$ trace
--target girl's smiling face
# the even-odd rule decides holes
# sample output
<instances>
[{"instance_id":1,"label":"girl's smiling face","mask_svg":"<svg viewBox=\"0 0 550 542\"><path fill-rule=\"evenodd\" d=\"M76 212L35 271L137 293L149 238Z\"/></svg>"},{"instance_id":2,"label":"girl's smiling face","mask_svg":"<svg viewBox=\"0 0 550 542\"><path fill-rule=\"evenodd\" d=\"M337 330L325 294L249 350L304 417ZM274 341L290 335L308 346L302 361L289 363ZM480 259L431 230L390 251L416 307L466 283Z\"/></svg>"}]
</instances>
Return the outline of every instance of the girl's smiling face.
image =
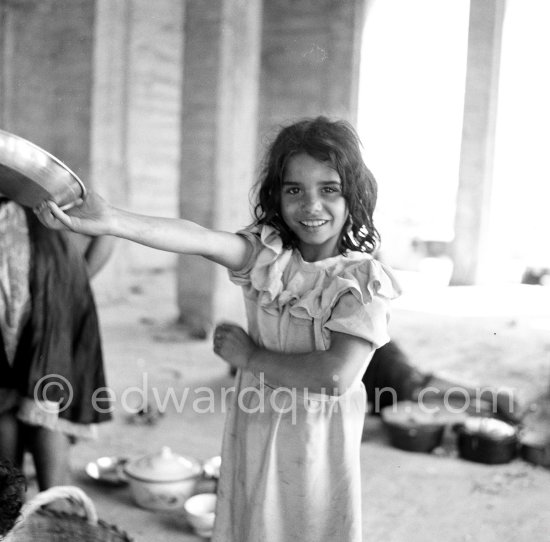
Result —
<instances>
[{"instance_id":1,"label":"girl's smiling face","mask_svg":"<svg viewBox=\"0 0 550 542\"><path fill-rule=\"evenodd\" d=\"M288 227L296 236L302 257L307 261L317 261L337 255L340 238L349 214L346 201L342 192L342 182L336 170L327 163L319 161L304 152L291 157L287 165L283 182L281 197L281 216Z\"/></svg>"}]
</instances>

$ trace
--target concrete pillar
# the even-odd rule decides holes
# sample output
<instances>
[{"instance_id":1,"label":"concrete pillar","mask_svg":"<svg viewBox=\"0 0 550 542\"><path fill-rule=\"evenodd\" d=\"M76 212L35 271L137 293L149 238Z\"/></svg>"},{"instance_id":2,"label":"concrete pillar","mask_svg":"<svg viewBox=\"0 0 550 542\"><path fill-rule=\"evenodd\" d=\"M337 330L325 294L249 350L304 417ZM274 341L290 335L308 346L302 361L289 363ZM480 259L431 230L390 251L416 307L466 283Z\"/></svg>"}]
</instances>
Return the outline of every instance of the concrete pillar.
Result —
<instances>
[{"instance_id":1,"label":"concrete pillar","mask_svg":"<svg viewBox=\"0 0 550 542\"><path fill-rule=\"evenodd\" d=\"M88 0L1 0L0 55L1 83L0 99L1 125L3 129L13 132L32 141L61 159L85 181L89 178L90 162L90 120L92 92L93 36L94 27L95 3Z\"/></svg>"},{"instance_id":2,"label":"concrete pillar","mask_svg":"<svg viewBox=\"0 0 550 542\"><path fill-rule=\"evenodd\" d=\"M127 207L129 203L128 154L128 76L130 56L129 52L130 20L131 6L129 2L114 2L110 0L95 0L96 14L94 32L94 54L93 111L91 127L92 138L91 145L92 166L89 184L100 194L117 206ZM129 247L126 241L117 240L116 247L108 266L94 279L94 285L100 301L106 301L124 296L127 277L130 267L128 256Z\"/></svg>"},{"instance_id":3,"label":"concrete pillar","mask_svg":"<svg viewBox=\"0 0 550 542\"><path fill-rule=\"evenodd\" d=\"M159 216L178 216L181 93L183 28L184 3L179 0L127 0L121 1L97 0L96 28L93 135L93 178L99 192L106 195L111 202L138 212ZM167 268L175 269L176 255L120 240L112 266L116 271L114 277L101 277L102 288L110 289L107 282L118 285L115 291L121 294L133 283L142 279L145 274ZM166 284L173 292L176 305L175 284Z\"/></svg>"},{"instance_id":4,"label":"concrete pillar","mask_svg":"<svg viewBox=\"0 0 550 542\"><path fill-rule=\"evenodd\" d=\"M505 0L472 0L470 10L467 69L463 128L455 222L455 236L452 246L452 254L454 269L451 283L457 285L466 285L478 282L483 272L484 257L487 253L486 248L491 197L500 60Z\"/></svg>"},{"instance_id":5,"label":"concrete pillar","mask_svg":"<svg viewBox=\"0 0 550 542\"><path fill-rule=\"evenodd\" d=\"M123 202L123 178L124 149L117 131L117 110L121 96L111 92L124 59L116 67L112 64L121 58L110 50L102 57L101 46L106 40L114 40L117 32L112 26L104 32L96 27L96 2L87 0L1 0L1 64L0 119L2 128L22 136L39 145L67 164L82 180L89 189L96 189L117 203ZM118 294L121 269L116 260L125 261L119 255L93 281L99 299ZM108 18L103 16L100 8L100 21L105 22ZM99 63L95 53L99 42ZM109 65L101 64L108 58ZM115 81L108 79L114 73ZM99 7L105 2L98 0Z\"/></svg>"},{"instance_id":6,"label":"concrete pillar","mask_svg":"<svg viewBox=\"0 0 550 542\"><path fill-rule=\"evenodd\" d=\"M128 193L127 149L128 145L128 74L129 66L130 2L113 2L109 0L96 0L97 11L95 33L94 80L93 91L94 103L92 127L92 181L96 190L116 205L125 205L129 202Z\"/></svg>"},{"instance_id":7,"label":"concrete pillar","mask_svg":"<svg viewBox=\"0 0 550 542\"><path fill-rule=\"evenodd\" d=\"M243 227L251 221L247 196L253 180L256 158L257 107L261 24L261 0L256 0L189 0L186 4L184 35L184 60L181 151L181 216L208 227L233 231ZM181 320L196 334L204 335L213 323L221 319L244 320L240 289L229 283L225 270L201 258L183 255L178 261L178 302Z\"/></svg>"},{"instance_id":8,"label":"concrete pillar","mask_svg":"<svg viewBox=\"0 0 550 542\"><path fill-rule=\"evenodd\" d=\"M129 207L137 212L159 216L177 217L179 212L180 142L183 36L185 2L177 0L127 0L130 5L128 46L129 50L128 75L127 116L127 143L129 198ZM133 269L138 269L142 272L155 272L164 268L176 269L176 255L162 251L158 251L133 243L128 246ZM174 296L174 307L176 303L175 283L171 283Z\"/></svg>"},{"instance_id":9,"label":"concrete pillar","mask_svg":"<svg viewBox=\"0 0 550 542\"><path fill-rule=\"evenodd\" d=\"M355 124L357 112L360 52L364 22L365 0L303 0L299 2L290 2L286 0L270 0L264 2L260 115L261 122L260 133L271 136L276 126L302 117L323 114L333 117L344 118Z\"/></svg>"}]
</instances>

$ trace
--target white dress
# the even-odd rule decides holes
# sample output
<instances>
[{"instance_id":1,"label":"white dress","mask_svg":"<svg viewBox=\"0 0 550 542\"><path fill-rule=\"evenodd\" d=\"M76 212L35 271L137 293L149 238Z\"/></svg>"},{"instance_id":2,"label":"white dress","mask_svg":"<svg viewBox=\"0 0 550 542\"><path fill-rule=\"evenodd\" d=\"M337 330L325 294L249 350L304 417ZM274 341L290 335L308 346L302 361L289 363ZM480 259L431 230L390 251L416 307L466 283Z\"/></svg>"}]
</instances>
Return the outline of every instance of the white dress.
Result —
<instances>
[{"instance_id":1,"label":"white dress","mask_svg":"<svg viewBox=\"0 0 550 542\"><path fill-rule=\"evenodd\" d=\"M366 405L366 397L361 378L370 358L365 362L352 387L341 396L309 393L305 389L273 388L264 377L245 370L238 372L231 406L227 416L222 453L222 470L219 483L216 523L212 540L216 542L361 542L360 444ZM317 262L305 262L298 251L285 250L277 233L270 227L240 232L253 242L254 249L249 262L241 271L230 274L232 280L243 287L250 336L258 344L270 350L297 353L329 349L331 330L358 336L378 347L388 342L387 326L389 301L398 295L399 289L390 271L367 254L355 252Z\"/></svg>"}]
</instances>

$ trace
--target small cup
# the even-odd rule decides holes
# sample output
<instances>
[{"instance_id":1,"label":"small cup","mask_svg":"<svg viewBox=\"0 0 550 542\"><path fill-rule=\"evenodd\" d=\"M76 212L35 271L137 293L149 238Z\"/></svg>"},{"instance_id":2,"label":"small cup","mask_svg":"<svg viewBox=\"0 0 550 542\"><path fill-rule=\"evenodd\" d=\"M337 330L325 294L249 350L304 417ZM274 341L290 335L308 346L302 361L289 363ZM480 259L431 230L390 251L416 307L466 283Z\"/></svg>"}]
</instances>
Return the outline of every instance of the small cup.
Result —
<instances>
[{"instance_id":1,"label":"small cup","mask_svg":"<svg viewBox=\"0 0 550 542\"><path fill-rule=\"evenodd\" d=\"M207 538L211 536L213 529L215 517L216 499L216 494L212 493L199 493L186 500L184 507L187 519L195 531L199 536Z\"/></svg>"}]
</instances>

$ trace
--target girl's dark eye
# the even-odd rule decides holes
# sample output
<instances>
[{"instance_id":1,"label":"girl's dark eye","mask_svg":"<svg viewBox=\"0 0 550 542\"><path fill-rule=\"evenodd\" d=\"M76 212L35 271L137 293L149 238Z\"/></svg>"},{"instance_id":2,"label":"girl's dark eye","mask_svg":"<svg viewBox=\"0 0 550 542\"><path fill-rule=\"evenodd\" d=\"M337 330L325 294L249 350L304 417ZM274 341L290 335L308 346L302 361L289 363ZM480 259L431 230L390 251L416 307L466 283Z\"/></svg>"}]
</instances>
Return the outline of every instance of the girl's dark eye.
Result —
<instances>
[{"instance_id":1,"label":"girl's dark eye","mask_svg":"<svg viewBox=\"0 0 550 542\"><path fill-rule=\"evenodd\" d=\"M326 193L335 193L340 191L339 187L333 186L328 186L323 189Z\"/></svg>"},{"instance_id":2,"label":"girl's dark eye","mask_svg":"<svg viewBox=\"0 0 550 542\"><path fill-rule=\"evenodd\" d=\"M299 188L297 187L290 187L285 190L285 193L292 195L295 195L299 193Z\"/></svg>"}]
</instances>

